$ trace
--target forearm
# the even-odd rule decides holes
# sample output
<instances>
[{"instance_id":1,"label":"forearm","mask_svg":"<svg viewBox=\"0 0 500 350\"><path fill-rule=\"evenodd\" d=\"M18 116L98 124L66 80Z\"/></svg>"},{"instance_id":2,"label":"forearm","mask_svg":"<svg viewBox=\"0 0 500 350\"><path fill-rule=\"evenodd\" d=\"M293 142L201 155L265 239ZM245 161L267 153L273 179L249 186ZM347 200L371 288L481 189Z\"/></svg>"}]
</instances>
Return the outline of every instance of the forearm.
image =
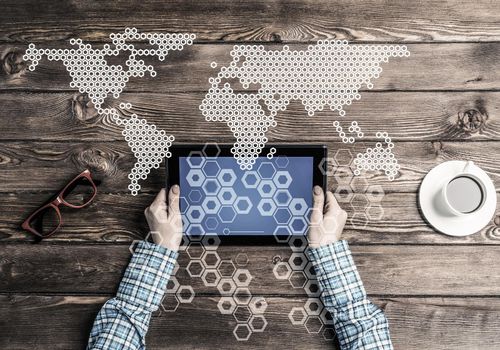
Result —
<instances>
[{"instance_id":1,"label":"forearm","mask_svg":"<svg viewBox=\"0 0 500 350\"><path fill-rule=\"evenodd\" d=\"M142 241L137 244L133 255L120 284L116 297L108 301L102 308L97 316L89 338L87 349L142 349L146 346L144 340L152 313L157 310L162 300L167 283L174 268L178 254L173 251L146 241Z\"/></svg>"},{"instance_id":2,"label":"forearm","mask_svg":"<svg viewBox=\"0 0 500 350\"><path fill-rule=\"evenodd\" d=\"M393 349L389 333L389 328L387 319L382 311L368 300L363 285L352 258L348 245L346 241L338 241L329 245L309 250L309 256L314 266L322 293L322 301L333 317L335 328L342 350L365 349Z\"/></svg>"}]
</instances>

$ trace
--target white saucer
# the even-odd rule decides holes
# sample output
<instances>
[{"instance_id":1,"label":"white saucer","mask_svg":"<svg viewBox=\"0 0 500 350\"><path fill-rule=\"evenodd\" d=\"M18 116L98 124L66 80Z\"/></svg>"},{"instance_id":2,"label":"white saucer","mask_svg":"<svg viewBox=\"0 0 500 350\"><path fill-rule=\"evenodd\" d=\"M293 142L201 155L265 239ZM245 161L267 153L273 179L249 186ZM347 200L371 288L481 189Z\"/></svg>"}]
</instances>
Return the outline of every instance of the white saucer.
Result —
<instances>
[{"instance_id":1,"label":"white saucer","mask_svg":"<svg viewBox=\"0 0 500 350\"><path fill-rule=\"evenodd\" d=\"M495 213L497 198L495 187L492 181L484 171L475 165L471 165L469 172L478 177L484 183L486 192L486 201L482 207L476 212L462 216L453 216L440 210L435 203L437 195L439 194L446 182L454 176L462 173L467 161L447 161L435 167L425 176L420 187L419 194L419 202L422 213L424 217L431 226L438 231L451 236L466 236L478 232L488 224Z\"/></svg>"}]
</instances>

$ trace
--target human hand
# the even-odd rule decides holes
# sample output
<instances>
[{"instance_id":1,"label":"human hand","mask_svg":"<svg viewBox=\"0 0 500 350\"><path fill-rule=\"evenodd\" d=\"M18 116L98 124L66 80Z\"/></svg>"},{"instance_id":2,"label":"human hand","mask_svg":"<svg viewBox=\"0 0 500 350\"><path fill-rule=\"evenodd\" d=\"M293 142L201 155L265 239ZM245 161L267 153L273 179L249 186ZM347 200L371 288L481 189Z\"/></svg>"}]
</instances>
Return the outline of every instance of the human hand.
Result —
<instances>
[{"instance_id":1,"label":"human hand","mask_svg":"<svg viewBox=\"0 0 500 350\"><path fill-rule=\"evenodd\" d=\"M309 232L308 231L309 246L312 248L316 248L330 244L340 239L343 230L347 219L347 213L341 209L331 190L326 192L326 206L325 203L325 196L323 190L320 186L315 186L313 190L313 209L311 213Z\"/></svg>"},{"instance_id":2,"label":"human hand","mask_svg":"<svg viewBox=\"0 0 500 350\"><path fill-rule=\"evenodd\" d=\"M175 185L170 188L168 195L168 206L167 208L166 193L165 189L161 190L149 207L146 208L144 213L149 226L154 243L175 251L178 251L182 238L182 222L179 204L180 189L178 185Z\"/></svg>"}]
</instances>

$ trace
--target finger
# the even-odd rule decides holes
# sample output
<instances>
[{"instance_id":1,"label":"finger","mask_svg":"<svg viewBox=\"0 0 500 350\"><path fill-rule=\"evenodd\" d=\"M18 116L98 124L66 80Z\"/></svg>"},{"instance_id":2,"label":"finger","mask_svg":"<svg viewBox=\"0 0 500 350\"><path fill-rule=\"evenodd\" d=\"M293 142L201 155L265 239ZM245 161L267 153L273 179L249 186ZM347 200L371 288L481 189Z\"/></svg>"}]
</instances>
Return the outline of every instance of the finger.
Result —
<instances>
[{"instance_id":1,"label":"finger","mask_svg":"<svg viewBox=\"0 0 500 350\"><path fill-rule=\"evenodd\" d=\"M341 209L335 197L331 191L327 191L326 196L325 214L335 213L336 212Z\"/></svg>"},{"instance_id":2,"label":"finger","mask_svg":"<svg viewBox=\"0 0 500 350\"><path fill-rule=\"evenodd\" d=\"M166 192L164 188L162 188L157 195L153 201L150 206L153 207L154 207L166 206Z\"/></svg>"},{"instance_id":3,"label":"finger","mask_svg":"<svg viewBox=\"0 0 500 350\"><path fill-rule=\"evenodd\" d=\"M324 200L324 193L322 188L318 186L315 186L313 190L313 210L312 210L310 219L311 223L318 224L321 222L323 214Z\"/></svg>"},{"instance_id":4,"label":"finger","mask_svg":"<svg viewBox=\"0 0 500 350\"><path fill-rule=\"evenodd\" d=\"M173 185L170 189L168 197L168 201L169 205L168 206L168 210L169 214L173 214L180 213L179 201L180 193L180 187L177 185Z\"/></svg>"}]
</instances>

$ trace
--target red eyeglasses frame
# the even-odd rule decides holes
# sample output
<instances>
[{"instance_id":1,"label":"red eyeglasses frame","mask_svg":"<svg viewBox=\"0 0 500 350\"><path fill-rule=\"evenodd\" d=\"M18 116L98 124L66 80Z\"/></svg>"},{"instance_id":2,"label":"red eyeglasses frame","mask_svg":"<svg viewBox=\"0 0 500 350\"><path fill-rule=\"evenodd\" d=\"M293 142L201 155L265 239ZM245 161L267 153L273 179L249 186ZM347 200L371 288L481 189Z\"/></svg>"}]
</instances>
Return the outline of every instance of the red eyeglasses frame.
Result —
<instances>
[{"instance_id":1,"label":"red eyeglasses frame","mask_svg":"<svg viewBox=\"0 0 500 350\"><path fill-rule=\"evenodd\" d=\"M95 197L97 193L97 187L91 176L90 170L86 169L74 178L58 193L56 197L36 210L22 223L21 227L25 230L41 238L46 238L57 232L61 228L63 221L59 206L62 205L75 209L80 209L89 205ZM87 202L82 205L74 205L64 200L63 195L66 191L78 181L83 178L87 179L93 188L93 194ZM31 223L35 217L48 208L53 208L57 215L59 222L56 228L50 232L46 234L41 233L31 226Z\"/></svg>"}]
</instances>

